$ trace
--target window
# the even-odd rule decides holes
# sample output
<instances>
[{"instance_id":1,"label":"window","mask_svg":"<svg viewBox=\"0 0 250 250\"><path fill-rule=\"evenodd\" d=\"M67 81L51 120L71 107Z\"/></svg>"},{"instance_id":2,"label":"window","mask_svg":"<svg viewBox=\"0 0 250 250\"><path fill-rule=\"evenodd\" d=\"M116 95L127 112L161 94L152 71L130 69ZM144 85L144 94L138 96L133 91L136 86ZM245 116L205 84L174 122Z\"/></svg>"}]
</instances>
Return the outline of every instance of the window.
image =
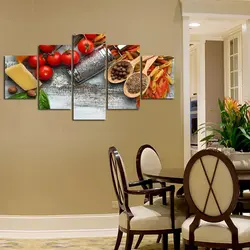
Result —
<instances>
[{"instance_id":1,"label":"window","mask_svg":"<svg viewBox=\"0 0 250 250\"><path fill-rule=\"evenodd\" d=\"M225 92L225 96L229 96L238 101L241 102L242 96L242 76L241 71L242 73L241 52L241 34L242 33L238 32L233 35L229 37L225 40Z\"/></svg>"}]
</instances>

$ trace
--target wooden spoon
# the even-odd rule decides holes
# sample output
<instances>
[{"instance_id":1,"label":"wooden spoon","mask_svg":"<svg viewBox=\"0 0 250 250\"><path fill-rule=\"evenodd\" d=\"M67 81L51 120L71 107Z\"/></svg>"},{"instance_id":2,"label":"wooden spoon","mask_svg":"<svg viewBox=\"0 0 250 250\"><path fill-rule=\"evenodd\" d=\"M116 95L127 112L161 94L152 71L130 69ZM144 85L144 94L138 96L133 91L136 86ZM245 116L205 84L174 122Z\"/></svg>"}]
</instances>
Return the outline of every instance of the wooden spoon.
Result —
<instances>
[{"instance_id":1,"label":"wooden spoon","mask_svg":"<svg viewBox=\"0 0 250 250\"><path fill-rule=\"evenodd\" d=\"M134 68L136 64L140 62L140 56L137 57L133 60L132 61L126 60L122 60L118 62L111 66L108 70L108 81L111 83L116 84L124 82L132 73L133 75ZM124 78L123 78L119 80L118 79L112 80L111 75L112 68L118 64L118 63L122 63L123 62L127 62L125 63L129 65L128 68L130 72L129 75Z\"/></svg>"},{"instance_id":2,"label":"wooden spoon","mask_svg":"<svg viewBox=\"0 0 250 250\"><path fill-rule=\"evenodd\" d=\"M134 68L136 65L136 64L140 62L141 57L139 56L137 57L133 60L132 61L126 60L121 60L111 66L108 70L108 81L111 83L115 84L120 83L126 81L126 80L129 76L133 74L134 70ZM129 75L126 76L128 77L123 78L120 80L112 80L111 75L111 71L113 67L119 63L122 63L120 62L124 62L128 63L129 66L128 67L130 71ZM143 56L142 59L142 61L149 60L147 59L152 58L152 56ZM105 73L104 73L105 75L107 74Z\"/></svg>"},{"instance_id":3,"label":"wooden spoon","mask_svg":"<svg viewBox=\"0 0 250 250\"><path fill-rule=\"evenodd\" d=\"M148 70L158 57L159 56L150 56L146 63L146 64L142 72L142 75L140 75L140 72L138 72L134 73L129 76L128 77L124 85L124 93L127 97L131 98L135 98L139 96L141 91L140 91L137 93L130 93L127 88L127 84L129 80L131 77L135 77L136 74L139 74L140 76L140 83L142 80L143 75L145 77L146 75L147 80L147 84L145 89L144 89L142 93L143 95L146 91L148 87L150 82L150 78L147 74L147 72Z\"/></svg>"}]
</instances>

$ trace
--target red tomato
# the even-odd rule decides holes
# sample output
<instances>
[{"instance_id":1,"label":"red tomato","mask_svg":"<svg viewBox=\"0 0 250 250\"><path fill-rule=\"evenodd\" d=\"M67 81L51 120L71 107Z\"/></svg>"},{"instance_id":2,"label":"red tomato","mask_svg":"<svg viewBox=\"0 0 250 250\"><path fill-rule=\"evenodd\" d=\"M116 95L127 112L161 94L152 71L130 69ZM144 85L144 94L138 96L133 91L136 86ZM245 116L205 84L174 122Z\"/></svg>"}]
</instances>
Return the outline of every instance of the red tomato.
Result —
<instances>
[{"instance_id":1,"label":"red tomato","mask_svg":"<svg viewBox=\"0 0 250 250\"><path fill-rule=\"evenodd\" d=\"M71 66L72 55L72 51L70 50L65 51L62 55L61 58L62 63L68 66ZM74 65L78 63L79 63L80 60L80 56L78 52L74 50L74 54L73 56L74 58L73 63Z\"/></svg>"},{"instance_id":2,"label":"red tomato","mask_svg":"<svg viewBox=\"0 0 250 250\"><path fill-rule=\"evenodd\" d=\"M29 56L28 61L28 65L29 63L30 67L35 68L37 68L37 56ZM45 65L46 61L44 57L40 54L39 57L39 65L41 66Z\"/></svg>"},{"instance_id":3,"label":"red tomato","mask_svg":"<svg viewBox=\"0 0 250 250\"><path fill-rule=\"evenodd\" d=\"M97 35L95 34L84 34L86 38L90 40L94 40L95 39Z\"/></svg>"},{"instance_id":4,"label":"red tomato","mask_svg":"<svg viewBox=\"0 0 250 250\"><path fill-rule=\"evenodd\" d=\"M48 55L47 60L48 64L52 66L57 66L61 64L61 54L59 52L55 52L53 53Z\"/></svg>"},{"instance_id":5,"label":"red tomato","mask_svg":"<svg viewBox=\"0 0 250 250\"><path fill-rule=\"evenodd\" d=\"M50 53L54 51L56 47L56 45L40 45L39 47L41 51L43 51L45 53Z\"/></svg>"},{"instance_id":6,"label":"red tomato","mask_svg":"<svg viewBox=\"0 0 250 250\"><path fill-rule=\"evenodd\" d=\"M94 43L91 41L86 39L82 39L78 44L78 48L81 53L86 54L91 54L89 53L93 52L94 48Z\"/></svg>"},{"instance_id":7,"label":"red tomato","mask_svg":"<svg viewBox=\"0 0 250 250\"><path fill-rule=\"evenodd\" d=\"M39 69L39 80L47 81L47 80L51 79L51 78L53 75L53 70L50 66L44 65L45 66L41 66ZM35 72L35 75L37 75L37 72Z\"/></svg>"}]
</instances>

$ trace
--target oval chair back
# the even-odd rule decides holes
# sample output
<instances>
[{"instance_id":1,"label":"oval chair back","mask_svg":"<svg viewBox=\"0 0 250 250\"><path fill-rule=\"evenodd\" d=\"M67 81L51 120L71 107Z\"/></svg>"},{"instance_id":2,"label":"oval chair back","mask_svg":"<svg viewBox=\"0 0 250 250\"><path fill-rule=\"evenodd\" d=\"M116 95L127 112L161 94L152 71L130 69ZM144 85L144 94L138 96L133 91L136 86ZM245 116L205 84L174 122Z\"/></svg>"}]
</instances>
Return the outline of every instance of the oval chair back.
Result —
<instances>
[{"instance_id":1,"label":"oval chair back","mask_svg":"<svg viewBox=\"0 0 250 250\"><path fill-rule=\"evenodd\" d=\"M160 172L162 168L162 165L158 154L154 148L150 145L146 144L140 147L137 153L136 162L137 173L139 180L144 180L145 178L145 176L143 174L144 172L149 171Z\"/></svg>"},{"instance_id":2,"label":"oval chair back","mask_svg":"<svg viewBox=\"0 0 250 250\"><path fill-rule=\"evenodd\" d=\"M201 219L208 222L216 222L225 221L233 235L234 241L238 241L237 237L237 229L230 218L230 215L236 206L239 194L239 189L238 180L235 168L230 159L223 153L217 150L208 149L206 150L201 150L192 157L188 163L184 175L184 190L185 196L190 208L195 215L195 218L193 222L190 226L189 237L190 245L194 240L194 231L199 225Z\"/></svg>"}]
</instances>

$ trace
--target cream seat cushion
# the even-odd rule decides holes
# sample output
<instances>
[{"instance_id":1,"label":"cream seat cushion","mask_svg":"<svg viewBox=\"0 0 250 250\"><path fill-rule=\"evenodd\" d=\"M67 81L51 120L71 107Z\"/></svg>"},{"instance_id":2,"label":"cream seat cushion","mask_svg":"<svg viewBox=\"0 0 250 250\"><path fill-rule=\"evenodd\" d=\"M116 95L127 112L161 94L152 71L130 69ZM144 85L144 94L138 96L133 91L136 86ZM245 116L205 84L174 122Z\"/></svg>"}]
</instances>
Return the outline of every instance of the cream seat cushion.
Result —
<instances>
[{"instance_id":1,"label":"cream seat cushion","mask_svg":"<svg viewBox=\"0 0 250 250\"><path fill-rule=\"evenodd\" d=\"M160 230L171 229L172 227L170 211L170 206L168 206L156 204L152 205L148 205L131 207L130 209L134 216L131 220L130 223L130 229L133 230ZM182 223L185 221L186 217L185 213L181 212L183 211L176 210L175 213L175 228L181 228ZM124 212L120 214L119 218L119 222L121 227L127 229L127 223L128 219L126 213Z\"/></svg>"},{"instance_id":2,"label":"cream seat cushion","mask_svg":"<svg viewBox=\"0 0 250 250\"><path fill-rule=\"evenodd\" d=\"M195 230L195 241L203 242L216 243L232 243L232 240L231 233L226 224L224 221L217 223L212 223L206 222L201 220L200 226ZM240 243L250 242L250 217L246 216L240 216L234 215L236 216L231 216L231 218L234 224L238 229L239 244ZM193 222L194 218L195 217L191 216L183 223L182 228L182 237L187 240L189 239L189 228L191 223Z\"/></svg>"}]
</instances>

